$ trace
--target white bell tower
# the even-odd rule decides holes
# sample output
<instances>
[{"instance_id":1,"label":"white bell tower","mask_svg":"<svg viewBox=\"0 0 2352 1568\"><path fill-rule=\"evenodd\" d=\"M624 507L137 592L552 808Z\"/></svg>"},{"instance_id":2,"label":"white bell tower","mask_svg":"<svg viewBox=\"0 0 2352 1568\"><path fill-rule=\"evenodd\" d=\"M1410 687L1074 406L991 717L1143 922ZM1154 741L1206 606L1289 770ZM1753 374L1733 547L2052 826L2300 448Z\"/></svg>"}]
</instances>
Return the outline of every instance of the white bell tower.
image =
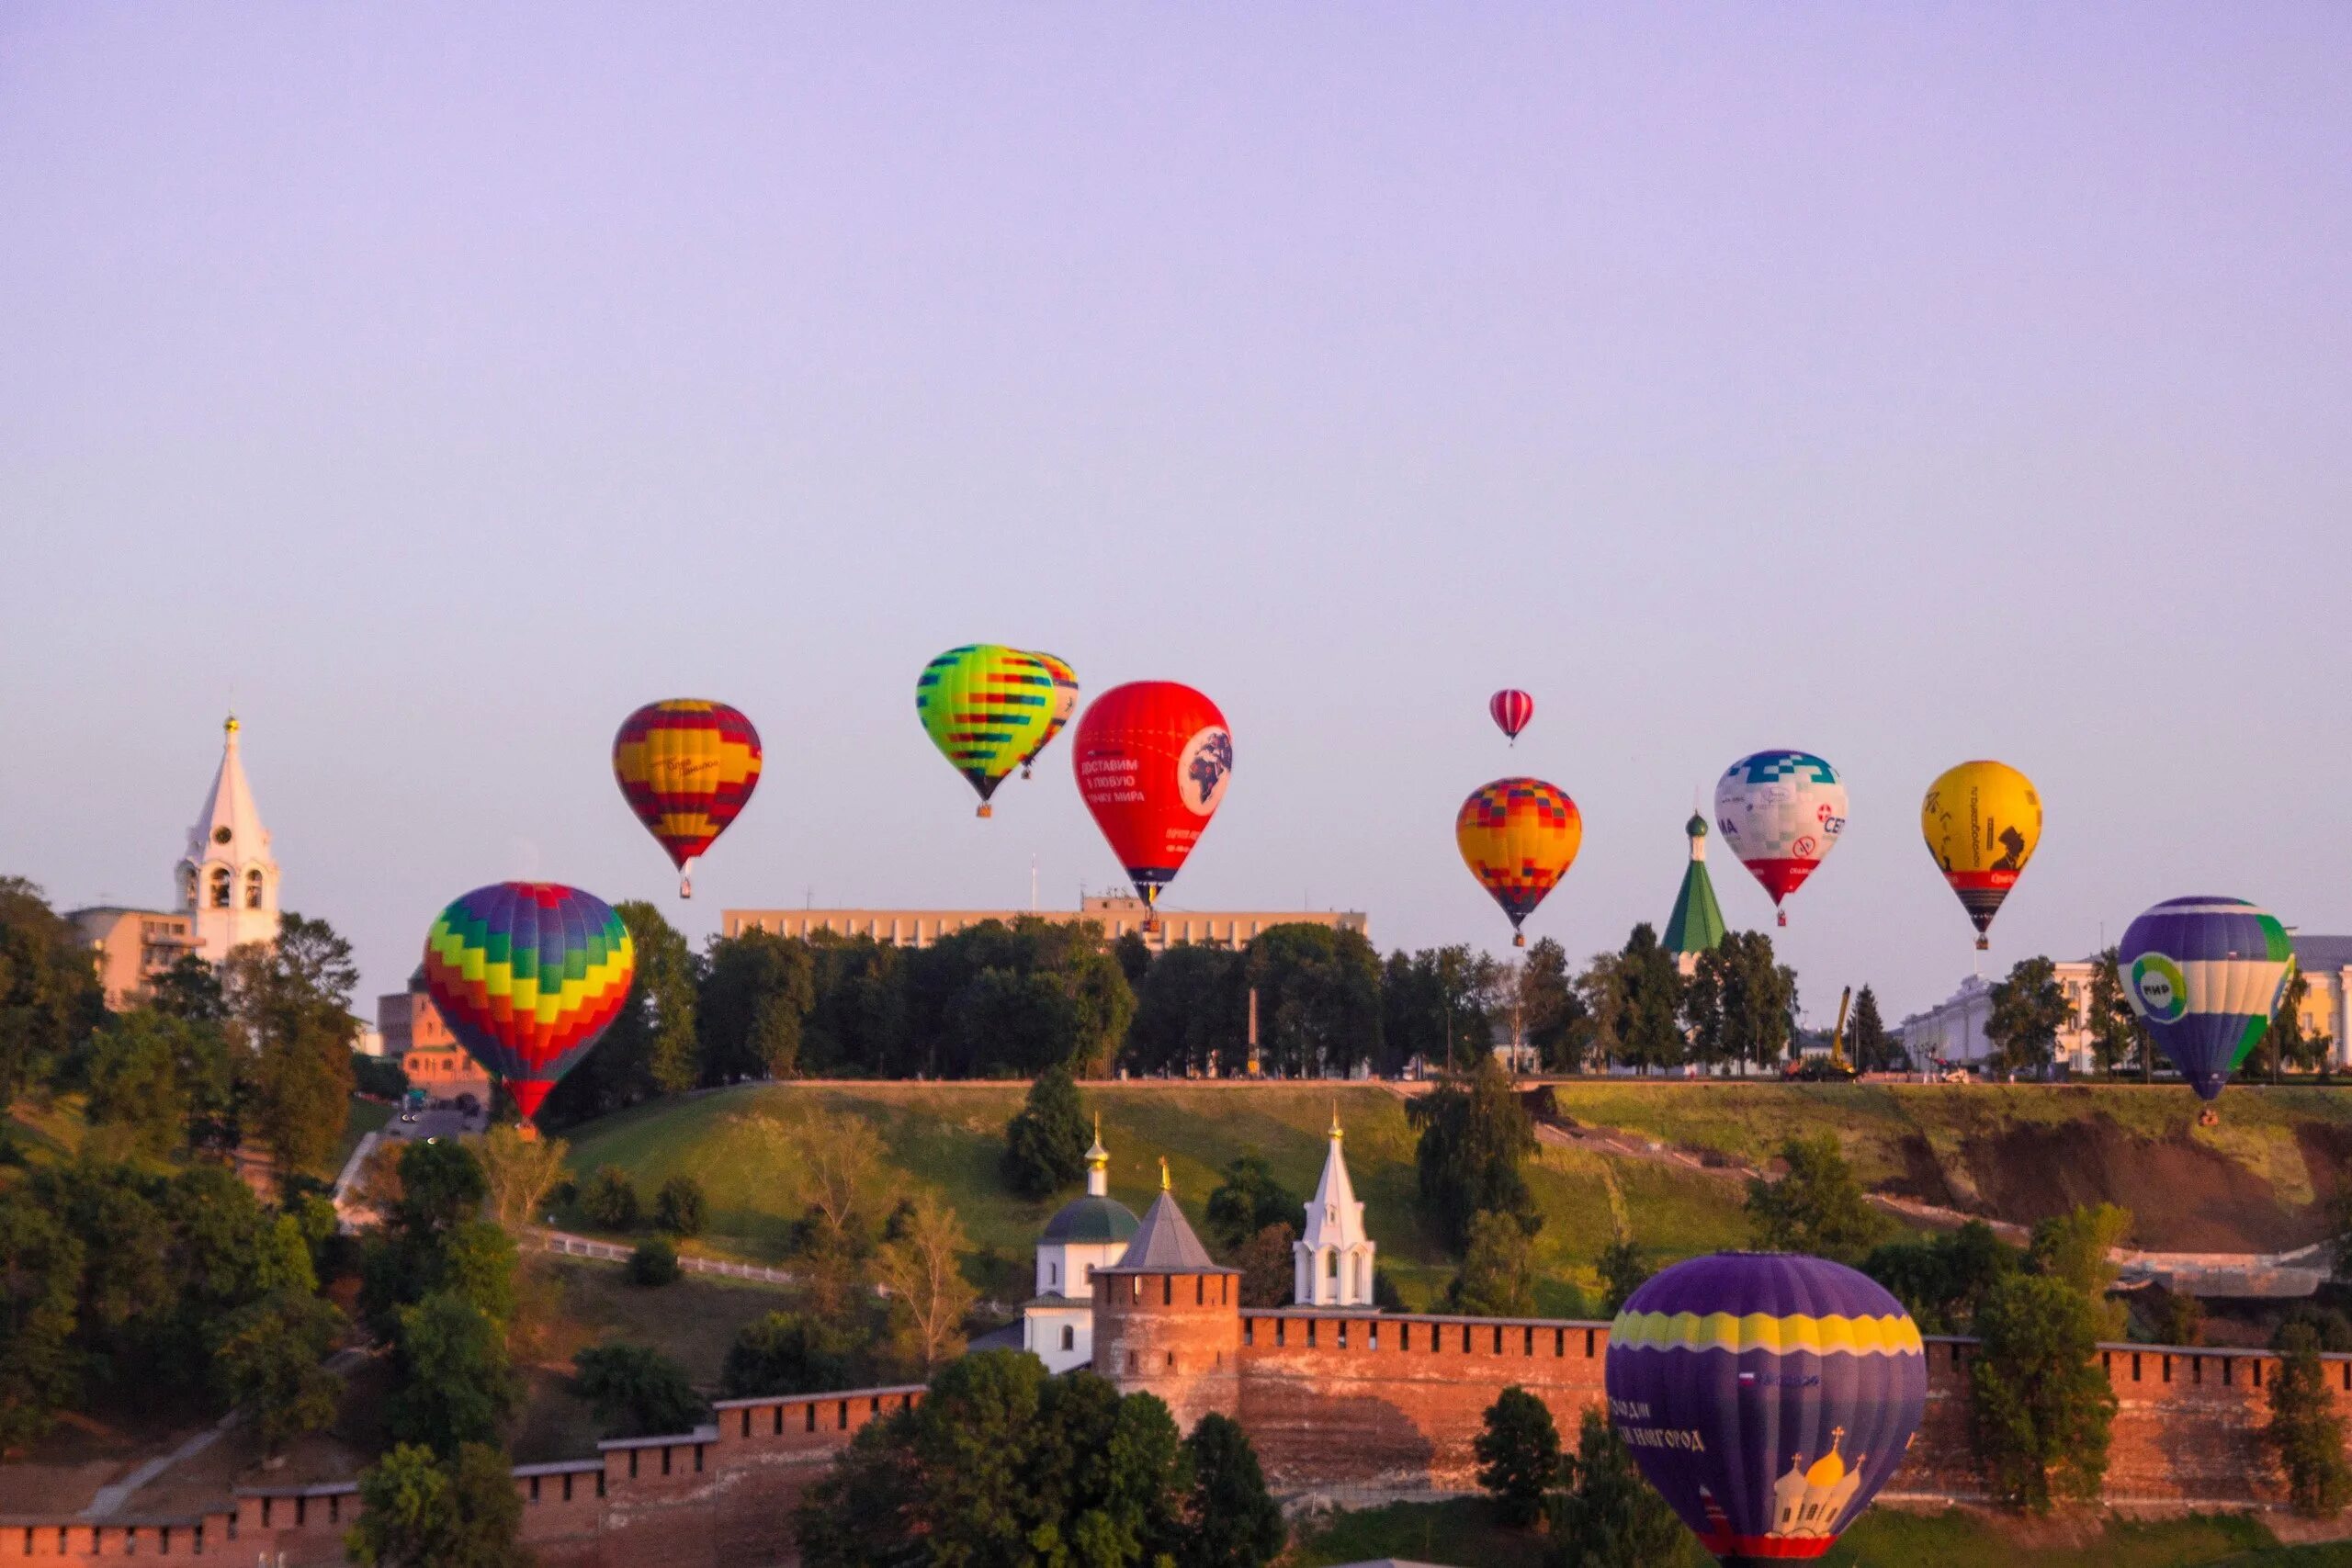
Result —
<instances>
[{"instance_id":1,"label":"white bell tower","mask_svg":"<svg viewBox=\"0 0 2352 1568\"><path fill-rule=\"evenodd\" d=\"M1294 1246L1295 1269L1294 1303L1300 1306L1372 1306L1376 1248L1364 1229L1363 1201L1355 1200L1343 1153L1343 1134L1334 1104L1327 1159L1315 1198L1305 1206L1306 1229Z\"/></svg>"},{"instance_id":2,"label":"white bell tower","mask_svg":"<svg viewBox=\"0 0 2352 1568\"><path fill-rule=\"evenodd\" d=\"M239 749L240 723L232 714L224 723L224 754L204 807L188 836L187 852L177 866L178 907L191 916L199 955L217 965L233 947L252 942L274 943L279 932L279 871L270 853L270 835L263 827L243 770Z\"/></svg>"}]
</instances>

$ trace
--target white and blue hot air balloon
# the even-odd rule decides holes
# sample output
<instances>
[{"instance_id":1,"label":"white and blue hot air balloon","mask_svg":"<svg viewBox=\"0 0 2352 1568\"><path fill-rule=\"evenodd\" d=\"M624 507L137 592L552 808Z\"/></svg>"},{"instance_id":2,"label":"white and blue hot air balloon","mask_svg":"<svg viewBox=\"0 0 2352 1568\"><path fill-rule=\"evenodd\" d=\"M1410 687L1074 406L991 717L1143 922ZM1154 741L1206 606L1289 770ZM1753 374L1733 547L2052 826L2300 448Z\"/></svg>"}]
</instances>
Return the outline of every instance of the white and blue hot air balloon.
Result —
<instances>
[{"instance_id":1,"label":"white and blue hot air balloon","mask_svg":"<svg viewBox=\"0 0 2352 1568\"><path fill-rule=\"evenodd\" d=\"M2218 1098L2231 1073L2259 1041L2276 1010L2292 962L2292 948L2282 924L2268 912L2243 900L2218 897L2191 897L2165 901L2142 913L2127 929L2119 949L2119 974L2130 1006L2199 1098L2209 1101Z\"/></svg>"}]
</instances>

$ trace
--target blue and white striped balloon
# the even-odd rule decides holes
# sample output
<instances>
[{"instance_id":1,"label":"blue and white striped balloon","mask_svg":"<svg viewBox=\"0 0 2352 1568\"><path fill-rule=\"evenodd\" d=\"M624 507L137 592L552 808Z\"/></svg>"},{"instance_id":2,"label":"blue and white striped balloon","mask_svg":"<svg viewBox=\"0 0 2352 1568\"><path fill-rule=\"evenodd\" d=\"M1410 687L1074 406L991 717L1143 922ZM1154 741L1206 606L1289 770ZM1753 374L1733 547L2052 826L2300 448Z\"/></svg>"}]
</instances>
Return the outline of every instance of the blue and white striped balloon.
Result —
<instances>
[{"instance_id":1,"label":"blue and white striped balloon","mask_svg":"<svg viewBox=\"0 0 2352 1568\"><path fill-rule=\"evenodd\" d=\"M2197 1094L2209 1101L2219 1096L2230 1074L2259 1041L2275 1010L2291 966L2292 947L2281 923L2267 911L2240 899L2194 896L2157 904L2131 922L2119 949L2119 974L2130 1006Z\"/></svg>"}]
</instances>

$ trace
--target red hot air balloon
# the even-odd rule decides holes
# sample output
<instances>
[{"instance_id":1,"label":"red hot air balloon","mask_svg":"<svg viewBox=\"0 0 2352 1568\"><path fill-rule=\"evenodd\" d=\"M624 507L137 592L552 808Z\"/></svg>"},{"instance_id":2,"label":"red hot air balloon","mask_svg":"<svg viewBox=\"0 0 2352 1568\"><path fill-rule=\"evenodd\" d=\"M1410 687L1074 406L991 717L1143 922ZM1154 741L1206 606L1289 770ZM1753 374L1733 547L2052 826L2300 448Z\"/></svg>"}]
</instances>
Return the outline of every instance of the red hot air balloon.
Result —
<instances>
[{"instance_id":1,"label":"red hot air balloon","mask_svg":"<svg viewBox=\"0 0 2352 1568\"><path fill-rule=\"evenodd\" d=\"M1159 891L1175 876L1220 804L1233 764L1231 734L1216 705L1193 688L1172 682L1141 682L1117 686L1096 699L1080 718L1072 750L1074 771L1081 795L1147 908L1155 906Z\"/></svg>"},{"instance_id":2,"label":"red hot air balloon","mask_svg":"<svg viewBox=\"0 0 2352 1568\"><path fill-rule=\"evenodd\" d=\"M1531 694L1520 689L1504 689L1495 693L1489 699L1489 712L1495 723L1515 746L1516 736L1531 722L1535 705Z\"/></svg>"}]
</instances>

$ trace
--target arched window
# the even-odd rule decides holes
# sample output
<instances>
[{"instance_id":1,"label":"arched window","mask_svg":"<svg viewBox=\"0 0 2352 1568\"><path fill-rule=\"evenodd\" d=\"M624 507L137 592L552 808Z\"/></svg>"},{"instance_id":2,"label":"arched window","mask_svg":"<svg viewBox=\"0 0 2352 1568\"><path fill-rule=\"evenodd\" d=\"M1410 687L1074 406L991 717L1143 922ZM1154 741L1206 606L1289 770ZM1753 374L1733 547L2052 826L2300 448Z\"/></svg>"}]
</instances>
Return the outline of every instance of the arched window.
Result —
<instances>
[{"instance_id":1,"label":"arched window","mask_svg":"<svg viewBox=\"0 0 2352 1568\"><path fill-rule=\"evenodd\" d=\"M1048 1262L1048 1285L1049 1289L1058 1290L1059 1285L1058 1264Z\"/></svg>"},{"instance_id":2,"label":"arched window","mask_svg":"<svg viewBox=\"0 0 2352 1568\"><path fill-rule=\"evenodd\" d=\"M232 874L225 867L214 867L209 879L211 907L218 908L228 908L232 907Z\"/></svg>"},{"instance_id":3,"label":"arched window","mask_svg":"<svg viewBox=\"0 0 2352 1568\"><path fill-rule=\"evenodd\" d=\"M1063 1325L1061 1331L1061 1348L1066 1351L1075 1350L1075 1336L1074 1325Z\"/></svg>"},{"instance_id":4,"label":"arched window","mask_svg":"<svg viewBox=\"0 0 2352 1568\"><path fill-rule=\"evenodd\" d=\"M1340 1278L1340 1253L1335 1249L1327 1250L1327 1276L1335 1280Z\"/></svg>"},{"instance_id":5,"label":"arched window","mask_svg":"<svg viewBox=\"0 0 2352 1568\"><path fill-rule=\"evenodd\" d=\"M245 885L245 906L247 909L257 910L263 908L264 890L264 876L260 869L250 869L246 874Z\"/></svg>"},{"instance_id":6,"label":"arched window","mask_svg":"<svg viewBox=\"0 0 2352 1568\"><path fill-rule=\"evenodd\" d=\"M182 906L187 908L193 908L197 906L198 891L198 872L193 865L183 865L180 871L179 880Z\"/></svg>"},{"instance_id":7,"label":"arched window","mask_svg":"<svg viewBox=\"0 0 2352 1568\"><path fill-rule=\"evenodd\" d=\"M1355 1294L1359 1300L1368 1300L1370 1295L1366 1279L1367 1260L1363 1254L1358 1253L1355 1258Z\"/></svg>"}]
</instances>

